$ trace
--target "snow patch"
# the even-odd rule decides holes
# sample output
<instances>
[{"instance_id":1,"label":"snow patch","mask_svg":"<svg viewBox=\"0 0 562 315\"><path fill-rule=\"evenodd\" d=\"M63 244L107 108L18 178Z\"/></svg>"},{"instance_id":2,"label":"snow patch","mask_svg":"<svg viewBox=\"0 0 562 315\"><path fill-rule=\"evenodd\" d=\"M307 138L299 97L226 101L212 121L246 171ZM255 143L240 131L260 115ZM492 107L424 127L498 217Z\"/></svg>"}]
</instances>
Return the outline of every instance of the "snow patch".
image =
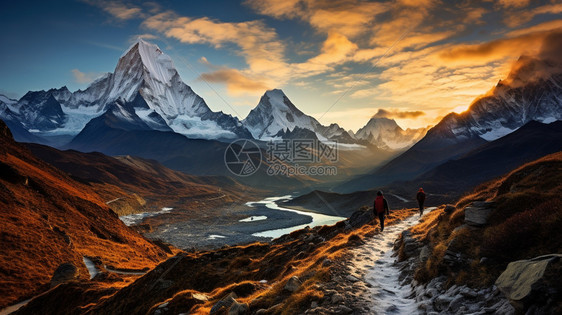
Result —
<instances>
[{"instance_id":1,"label":"snow patch","mask_svg":"<svg viewBox=\"0 0 562 315\"><path fill-rule=\"evenodd\" d=\"M170 212L173 208L166 207L162 207L160 211L139 213L121 216L119 218L125 225L130 226L135 225L140 223L145 219L143 218L151 217L163 214Z\"/></svg>"},{"instance_id":2,"label":"snow patch","mask_svg":"<svg viewBox=\"0 0 562 315\"><path fill-rule=\"evenodd\" d=\"M180 115L171 122L170 127L174 132L185 135L189 138L220 139L218 138L234 139L237 137L235 133L222 129L215 121L207 120L203 120L199 117L193 117L185 115Z\"/></svg>"},{"instance_id":3,"label":"snow patch","mask_svg":"<svg viewBox=\"0 0 562 315\"><path fill-rule=\"evenodd\" d=\"M211 240L220 239L226 238L226 236L220 235L212 234L207 237L207 238Z\"/></svg>"},{"instance_id":4,"label":"snow patch","mask_svg":"<svg viewBox=\"0 0 562 315\"><path fill-rule=\"evenodd\" d=\"M265 220L267 219L267 216L250 216L252 217L243 218L245 219L240 219L239 222L251 222Z\"/></svg>"},{"instance_id":5,"label":"snow patch","mask_svg":"<svg viewBox=\"0 0 562 315\"><path fill-rule=\"evenodd\" d=\"M497 128L480 135L481 138L488 141L493 141L513 132L514 131L518 129L519 128L514 129L510 129L502 126L502 127Z\"/></svg>"}]
</instances>

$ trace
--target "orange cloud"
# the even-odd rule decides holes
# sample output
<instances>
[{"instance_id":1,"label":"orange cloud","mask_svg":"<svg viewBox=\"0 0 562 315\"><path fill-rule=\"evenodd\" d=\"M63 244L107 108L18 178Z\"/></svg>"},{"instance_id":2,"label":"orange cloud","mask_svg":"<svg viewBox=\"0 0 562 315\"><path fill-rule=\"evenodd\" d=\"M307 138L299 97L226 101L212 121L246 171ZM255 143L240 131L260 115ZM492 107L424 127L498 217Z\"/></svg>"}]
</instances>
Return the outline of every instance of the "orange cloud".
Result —
<instances>
[{"instance_id":1,"label":"orange cloud","mask_svg":"<svg viewBox=\"0 0 562 315\"><path fill-rule=\"evenodd\" d=\"M393 110L379 109L377 113L371 117L376 118L389 118L410 119L414 119L419 117L425 115L425 112L421 111L407 111Z\"/></svg>"},{"instance_id":2,"label":"orange cloud","mask_svg":"<svg viewBox=\"0 0 562 315\"><path fill-rule=\"evenodd\" d=\"M562 20L552 20L554 21L550 21L539 24L526 28L515 30L510 32L505 35L508 37L514 37L528 34L538 32L545 32L552 31L558 29L562 29Z\"/></svg>"},{"instance_id":3,"label":"orange cloud","mask_svg":"<svg viewBox=\"0 0 562 315\"><path fill-rule=\"evenodd\" d=\"M299 9L299 3L301 3L301 0L285 0L281 1L275 0L248 0L244 2L245 4L261 14L271 16L276 18L280 18L287 17L291 18L301 14L301 12Z\"/></svg>"},{"instance_id":4,"label":"orange cloud","mask_svg":"<svg viewBox=\"0 0 562 315\"><path fill-rule=\"evenodd\" d=\"M97 7L108 13L119 20L127 20L135 18L143 17L142 9L139 7L125 4L120 2L103 0L102 1L88 0L82 0L89 4Z\"/></svg>"},{"instance_id":5,"label":"orange cloud","mask_svg":"<svg viewBox=\"0 0 562 315\"><path fill-rule=\"evenodd\" d=\"M347 37L339 33L335 32L331 32L328 37L323 44L321 54L309 60L308 63L315 64L327 65L340 62L344 60L354 52L358 49L358 46L350 41Z\"/></svg>"},{"instance_id":6,"label":"orange cloud","mask_svg":"<svg viewBox=\"0 0 562 315\"><path fill-rule=\"evenodd\" d=\"M529 5L530 0L498 0L498 4L503 7L506 8L520 8L525 7Z\"/></svg>"},{"instance_id":7,"label":"orange cloud","mask_svg":"<svg viewBox=\"0 0 562 315\"><path fill-rule=\"evenodd\" d=\"M378 15L389 10L391 6L389 3L371 2L352 0L335 1L323 0L292 0L288 1L268 0L249 0L244 3L261 14L270 16L278 19L285 18L298 18L310 24L317 32L328 33L336 31L350 38L363 33L369 30Z\"/></svg>"},{"instance_id":8,"label":"orange cloud","mask_svg":"<svg viewBox=\"0 0 562 315\"><path fill-rule=\"evenodd\" d=\"M222 68L212 72L201 74L198 79L208 82L215 83L225 83L229 94L236 96L247 94L254 95L261 95L266 90L272 88L260 81L252 79L246 76L239 71L234 69Z\"/></svg>"},{"instance_id":9,"label":"orange cloud","mask_svg":"<svg viewBox=\"0 0 562 315\"><path fill-rule=\"evenodd\" d=\"M547 31L542 33L538 33L526 34L511 38L500 39L480 44L471 44L473 45L460 44L444 50L439 55L440 59L446 62L453 62L457 64L483 64L510 57L517 57L523 54L536 54L544 39L548 35Z\"/></svg>"},{"instance_id":10,"label":"orange cloud","mask_svg":"<svg viewBox=\"0 0 562 315\"><path fill-rule=\"evenodd\" d=\"M194 19L179 16L170 10L150 17L142 23L146 27L163 33L168 37L175 38L184 43L207 43L218 49L228 44L238 46L240 55L244 56L249 67L254 73L263 75L269 72L279 76L287 74L284 58L284 45L278 38L274 29L268 27L261 21L231 22L223 22L210 19L206 17Z\"/></svg>"}]
</instances>

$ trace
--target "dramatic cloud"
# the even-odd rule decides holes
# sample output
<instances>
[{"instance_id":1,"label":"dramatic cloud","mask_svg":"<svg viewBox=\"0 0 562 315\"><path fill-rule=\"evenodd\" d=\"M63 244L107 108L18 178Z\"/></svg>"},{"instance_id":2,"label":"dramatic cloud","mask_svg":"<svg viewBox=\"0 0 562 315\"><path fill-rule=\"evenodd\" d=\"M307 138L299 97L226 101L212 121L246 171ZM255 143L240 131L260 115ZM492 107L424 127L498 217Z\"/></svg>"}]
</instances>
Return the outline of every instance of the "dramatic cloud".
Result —
<instances>
[{"instance_id":1,"label":"dramatic cloud","mask_svg":"<svg viewBox=\"0 0 562 315\"><path fill-rule=\"evenodd\" d=\"M77 69L72 69L71 72L73 76L75 81L80 84L88 84L92 82L96 79L101 76L101 74L97 72L93 72L85 73Z\"/></svg>"},{"instance_id":2,"label":"dramatic cloud","mask_svg":"<svg viewBox=\"0 0 562 315\"><path fill-rule=\"evenodd\" d=\"M379 109L377 113L372 117L375 118L398 118L400 119L417 118L426 114L422 111L407 111L391 110Z\"/></svg>"},{"instance_id":3,"label":"dramatic cloud","mask_svg":"<svg viewBox=\"0 0 562 315\"><path fill-rule=\"evenodd\" d=\"M285 18L298 18L310 24L317 31L325 34L336 31L348 37L353 37L363 33L371 28L376 16L389 10L391 5L388 3L372 2L353 0L341 0L337 1L329 0L293 0L289 1L267 0L249 0L244 3L261 14L270 16L278 19Z\"/></svg>"},{"instance_id":4,"label":"dramatic cloud","mask_svg":"<svg viewBox=\"0 0 562 315\"><path fill-rule=\"evenodd\" d=\"M448 62L454 62L462 64L473 64L478 63L483 64L509 57L517 57L523 54L535 54L546 36L550 33L543 32L537 33L526 34L510 38L504 38L480 44L467 45L463 44L457 45L443 51L439 55L442 60Z\"/></svg>"},{"instance_id":5,"label":"dramatic cloud","mask_svg":"<svg viewBox=\"0 0 562 315\"><path fill-rule=\"evenodd\" d=\"M251 71L257 74L262 74L269 72L276 74L285 74L284 46L278 38L275 30L266 26L262 21L251 21L231 23L214 20L206 17L194 19L180 16L170 10L150 17L143 22L144 27L164 33L168 37L174 38L184 43L204 43L209 44L218 49L228 45L234 45L240 48L239 52L245 59Z\"/></svg>"},{"instance_id":6,"label":"dramatic cloud","mask_svg":"<svg viewBox=\"0 0 562 315\"><path fill-rule=\"evenodd\" d=\"M261 81L252 79L246 76L239 71L234 69L223 68L210 72L201 74L198 79L201 80L212 83L221 83L226 84L228 93L235 96L246 95L244 94L255 95L261 95L266 90L271 88Z\"/></svg>"}]
</instances>

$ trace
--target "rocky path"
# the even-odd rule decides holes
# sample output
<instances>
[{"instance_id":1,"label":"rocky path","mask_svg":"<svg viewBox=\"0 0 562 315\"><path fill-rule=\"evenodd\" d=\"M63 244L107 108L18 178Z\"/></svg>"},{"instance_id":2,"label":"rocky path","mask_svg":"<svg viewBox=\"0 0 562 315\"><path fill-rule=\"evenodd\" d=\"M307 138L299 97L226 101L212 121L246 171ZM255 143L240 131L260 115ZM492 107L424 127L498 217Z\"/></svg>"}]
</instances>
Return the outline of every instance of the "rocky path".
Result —
<instances>
[{"instance_id":1,"label":"rocky path","mask_svg":"<svg viewBox=\"0 0 562 315\"><path fill-rule=\"evenodd\" d=\"M378 233L371 238L363 240L366 243L353 251L354 256L348 264L348 270L350 275L365 282L366 292L361 293L363 294L360 304L365 304L361 307L366 313L377 314L414 314L418 313L418 306L411 285L405 281L401 281L399 267L395 264L396 260L395 254L393 250L394 242L402 232L418 223L419 219L419 215L413 215L408 218L394 225L386 226L383 233ZM426 208L426 214L435 209L436 208Z\"/></svg>"}]
</instances>

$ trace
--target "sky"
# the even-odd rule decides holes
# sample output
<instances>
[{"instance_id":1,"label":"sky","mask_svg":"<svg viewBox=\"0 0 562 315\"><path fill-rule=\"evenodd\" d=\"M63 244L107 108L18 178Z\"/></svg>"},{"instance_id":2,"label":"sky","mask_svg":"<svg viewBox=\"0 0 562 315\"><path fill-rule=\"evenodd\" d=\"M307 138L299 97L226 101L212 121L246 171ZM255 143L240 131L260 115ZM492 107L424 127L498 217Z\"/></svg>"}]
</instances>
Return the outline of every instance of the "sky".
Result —
<instances>
[{"instance_id":1,"label":"sky","mask_svg":"<svg viewBox=\"0 0 562 315\"><path fill-rule=\"evenodd\" d=\"M61 0L45 1L5 0L0 6L0 94L17 99L30 90L42 90L66 86L72 91L86 88L93 80L107 72L113 72L119 58L138 38L157 44L173 61L184 82L203 98L212 110L225 112L244 119L267 89L280 88L298 108L325 124L336 123L355 132L374 116L395 119L402 128L418 128L436 124L446 113L465 111L475 98L486 93L501 79L506 77L513 63L522 55L536 55L547 35L562 31L562 3L558 1L498 0L464 1L413 0L374 1L340 0L152 1Z\"/></svg>"}]
</instances>

